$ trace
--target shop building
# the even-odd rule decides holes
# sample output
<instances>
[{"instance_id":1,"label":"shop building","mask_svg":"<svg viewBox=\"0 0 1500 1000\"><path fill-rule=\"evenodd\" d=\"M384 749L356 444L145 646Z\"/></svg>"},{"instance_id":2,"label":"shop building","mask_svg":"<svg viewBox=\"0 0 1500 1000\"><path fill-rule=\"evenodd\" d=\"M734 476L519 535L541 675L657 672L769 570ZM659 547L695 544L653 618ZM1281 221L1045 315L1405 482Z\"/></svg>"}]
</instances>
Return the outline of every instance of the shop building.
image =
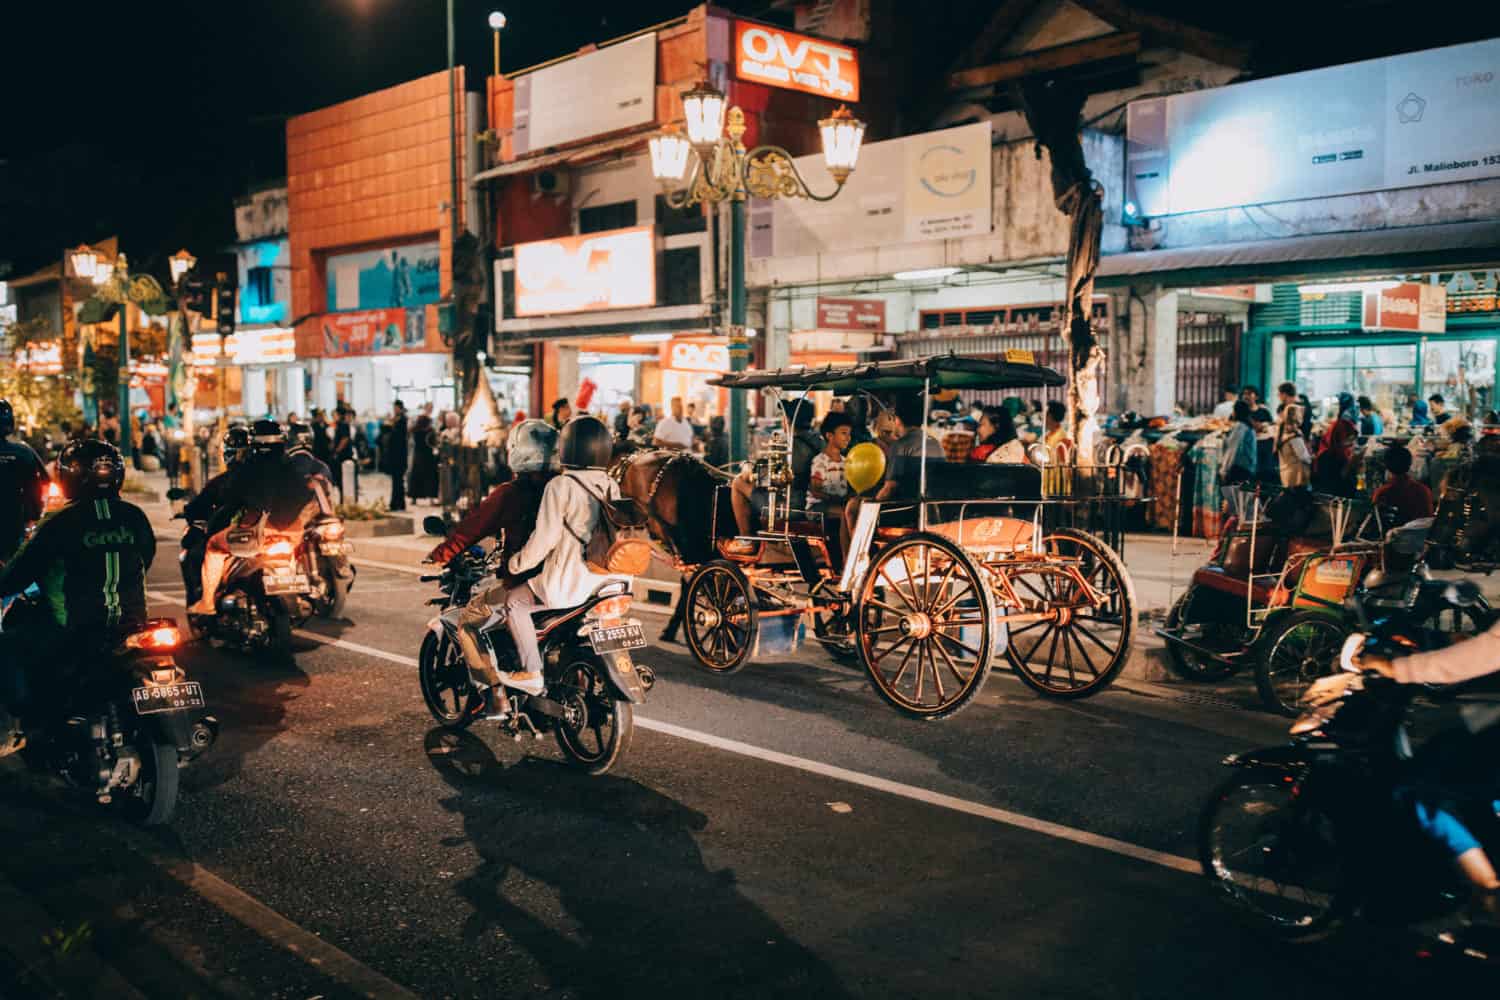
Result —
<instances>
[{"instance_id":1,"label":"shop building","mask_svg":"<svg viewBox=\"0 0 1500 1000\"><path fill-rule=\"evenodd\" d=\"M429 402L439 409L457 406L451 354L440 330L440 307L452 298L448 73L441 72L288 120L287 235L290 276L290 324L295 330L295 363L276 372L282 388L295 395L296 370L301 369L308 408L331 409L342 403L363 414L384 413L398 397L412 409ZM484 114L479 96L465 94L462 67L457 72L460 191L465 191L477 152L472 137ZM461 227L477 215L471 198L458 206Z\"/></svg>"},{"instance_id":2,"label":"shop building","mask_svg":"<svg viewBox=\"0 0 1500 1000\"><path fill-rule=\"evenodd\" d=\"M1131 407L1149 413L1169 413L1175 403L1197 411L1218 393L1205 377L1186 387L1182 376L1212 353L1182 334L1194 316L1237 329L1231 364L1216 368L1222 383L1250 383L1267 388L1290 379L1318 405L1343 391L1370 396L1389 421L1408 418L1412 400L1439 393L1476 419L1493 409L1500 317L1495 270L1500 261L1500 139L1500 39L1320 69L1132 104L1128 116L1126 248L1103 257L1099 282L1126 323L1116 347L1140 359L1124 390Z\"/></svg>"}]
</instances>

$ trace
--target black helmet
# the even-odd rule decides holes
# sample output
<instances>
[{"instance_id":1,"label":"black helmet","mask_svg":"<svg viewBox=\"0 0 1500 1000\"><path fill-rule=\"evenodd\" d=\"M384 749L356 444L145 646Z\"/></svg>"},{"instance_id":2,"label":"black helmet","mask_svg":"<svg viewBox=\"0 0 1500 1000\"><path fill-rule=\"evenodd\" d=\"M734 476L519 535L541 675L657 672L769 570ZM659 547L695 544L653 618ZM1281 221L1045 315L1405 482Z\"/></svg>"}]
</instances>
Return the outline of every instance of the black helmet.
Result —
<instances>
[{"instance_id":1,"label":"black helmet","mask_svg":"<svg viewBox=\"0 0 1500 1000\"><path fill-rule=\"evenodd\" d=\"M279 458L285 455L287 441L286 436L280 424L271 419L262 419L254 422L250 431L252 455L259 457L270 457Z\"/></svg>"},{"instance_id":2,"label":"black helmet","mask_svg":"<svg viewBox=\"0 0 1500 1000\"><path fill-rule=\"evenodd\" d=\"M15 421L13 409L8 400L0 399L0 439L8 436L15 431Z\"/></svg>"},{"instance_id":3,"label":"black helmet","mask_svg":"<svg viewBox=\"0 0 1500 1000\"><path fill-rule=\"evenodd\" d=\"M314 438L311 426L300 422L288 422L287 430L288 453L311 452Z\"/></svg>"},{"instance_id":4,"label":"black helmet","mask_svg":"<svg viewBox=\"0 0 1500 1000\"><path fill-rule=\"evenodd\" d=\"M119 450L107 442L95 438L72 443L65 447L57 462L58 477L65 495L69 500L92 499L118 497L125 477L125 466Z\"/></svg>"},{"instance_id":5,"label":"black helmet","mask_svg":"<svg viewBox=\"0 0 1500 1000\"><path fill-rule=\"evenodd\" d=\"M250 431L242 425L237 424L228 428L222 442L222 452L225 465L229 467L233 467L246 459L250 453L251 443Z\"/></svg>"},{"instance_id":6,"label":"black helmet","mask_svg":"<svg viewBox=\"0 0 1500 1000\"><path fill-rule=\"evenodd\" d=\"M607 469L612 457L613 437L603 422L592 416L584 415L573 418L562 429L558 443L558 453L562 468L588 469L586 468Z\"/></svg>"}]
</instances>

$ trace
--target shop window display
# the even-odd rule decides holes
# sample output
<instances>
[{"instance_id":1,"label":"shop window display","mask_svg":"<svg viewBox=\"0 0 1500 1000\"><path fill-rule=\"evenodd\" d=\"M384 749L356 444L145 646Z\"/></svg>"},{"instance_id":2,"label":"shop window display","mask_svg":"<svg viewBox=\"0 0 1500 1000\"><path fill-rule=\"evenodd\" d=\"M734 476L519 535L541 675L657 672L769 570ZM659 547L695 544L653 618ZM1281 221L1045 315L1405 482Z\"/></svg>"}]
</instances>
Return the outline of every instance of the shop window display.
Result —
<instances>
[{"instance_id":1,"label":"shop window display","mask_svg":"<svg viewBox=\"0 0 1500 1000\"><path fill-rule=\"evenodd\" d=\"M1313 402L1319 419L1330 418L1339 392L1370 396L1379 412L1390 415L1406 415L1417 394L1417 350L1414 344L1306 347L1295 350L1295 379Z\"/></svg>"},{"instance_id":2,"label":"shop window display","mask_svg":"<svg viewBox=\"0 0 1500 1000\"><path fill-rule=\"evenodd\" d=\"M1495 340L1485 340L1430 342L1424 345L1423 362L1423 392L1429 396L1435 393L1443 395L1448 411L1479 419L1494 406Z\"/></svg>"}]
</instances>

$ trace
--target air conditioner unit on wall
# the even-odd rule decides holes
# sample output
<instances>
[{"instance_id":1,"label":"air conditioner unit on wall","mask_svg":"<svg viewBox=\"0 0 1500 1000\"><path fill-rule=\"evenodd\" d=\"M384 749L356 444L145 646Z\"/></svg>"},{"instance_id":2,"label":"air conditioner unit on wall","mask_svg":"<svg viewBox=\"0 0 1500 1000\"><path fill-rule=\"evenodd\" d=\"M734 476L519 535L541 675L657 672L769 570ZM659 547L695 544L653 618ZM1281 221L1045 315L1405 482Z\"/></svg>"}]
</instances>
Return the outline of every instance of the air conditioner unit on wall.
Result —
<instances>
[{"instance_id":1,"label":"air conditioner unit on wall","mask_svg":"<svg viewBox=\"0 0 1500 1000\"><path fill-rule=\"evenodd\" d=\"M540 196L562 196L568 193L570 186L570 175L564 172L551 170L540 170L531 175L533 194Z\"/></svg>"}]
</instances>

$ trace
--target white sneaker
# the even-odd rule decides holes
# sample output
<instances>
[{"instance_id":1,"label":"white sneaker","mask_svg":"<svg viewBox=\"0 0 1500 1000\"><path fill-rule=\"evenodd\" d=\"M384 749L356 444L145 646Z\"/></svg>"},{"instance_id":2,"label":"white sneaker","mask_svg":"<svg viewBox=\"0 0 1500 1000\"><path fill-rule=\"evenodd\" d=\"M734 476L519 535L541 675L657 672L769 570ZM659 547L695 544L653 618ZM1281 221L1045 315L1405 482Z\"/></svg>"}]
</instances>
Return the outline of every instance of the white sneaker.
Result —
<instances>
[{"instance_id":1,"label":"white sneaker","mask_svg":"<svg viewBox=\"0 0 1500 1000\"><path fill-rule=\"evenodd\" d=\"M542 673L534 671L517 671L513 672L500 674L501 683L508 687L533 695L542 695L546 689Z\"/></svg>"}]
</instances>

